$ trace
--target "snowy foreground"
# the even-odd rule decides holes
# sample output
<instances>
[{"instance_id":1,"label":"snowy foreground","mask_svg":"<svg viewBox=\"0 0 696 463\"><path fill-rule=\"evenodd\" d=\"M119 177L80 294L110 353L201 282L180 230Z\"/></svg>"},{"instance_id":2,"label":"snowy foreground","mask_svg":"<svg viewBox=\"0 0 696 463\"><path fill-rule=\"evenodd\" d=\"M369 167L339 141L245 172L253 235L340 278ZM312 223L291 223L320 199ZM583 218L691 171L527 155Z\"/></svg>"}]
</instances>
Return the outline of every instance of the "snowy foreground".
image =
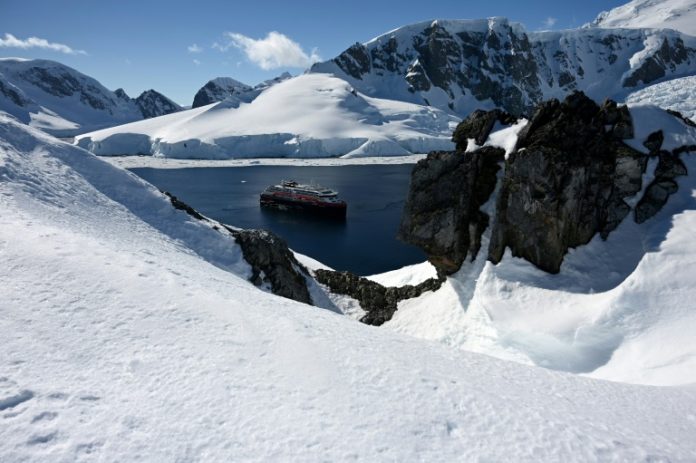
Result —
<instances>
[{"instance_id":1,"label":"snowy foreground","mask_svg":"<svg viewBox=\"0 0 696 463\"><path fill-rule=\"evenodd\" d=\"M438 109L404 102L369 97L357 92L346 81L324 74L306 74L279 83L266 90L250 103L241 105L235 101L225 101L169 115L81 135L76 138L76 144L98 155L156 155L175 158L225 159L235 157L306 157L404 155L452 148L451 133L459 119Z\"/></svg>"},{"instance_id":2,"label":"snowy foreground","mask_svg":"<svg viewBox=\"0 0 696 463\"><path fill-rule=\"evenodd\" d=\"M696 459L696 386L650 387L609 382L508 362L356 323L347 317L264 293L246 281L249 269L231 238L171 207L169 201L153 187L138 178L91 155L0 115L0 280L4 283L0 311L0 461L43 461L469 461L473 460L558 461L684 461ZM692 218L684 214L675 218L676 224Z\"/></svg>"}]
</instances>

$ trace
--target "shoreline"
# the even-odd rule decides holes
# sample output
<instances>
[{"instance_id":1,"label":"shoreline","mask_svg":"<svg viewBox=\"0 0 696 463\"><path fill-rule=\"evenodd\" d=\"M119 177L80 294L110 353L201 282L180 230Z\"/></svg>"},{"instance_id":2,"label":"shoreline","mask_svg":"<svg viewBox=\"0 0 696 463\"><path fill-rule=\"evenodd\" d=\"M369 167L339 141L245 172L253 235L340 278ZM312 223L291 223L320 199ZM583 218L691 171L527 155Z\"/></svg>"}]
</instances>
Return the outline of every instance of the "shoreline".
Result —
<instances>
[{"instance_id":1,"label":"shoreline","mask_svg":"<svg viewBox=\"0 0 696 463\"><path fill-rule=\"evenodd\" d=\"M373 157L337 158L252 158L217 160L199 159L177 159L147 156L100 156L98 157L112 164L126 169L139 168L149 168L168 169L191 168L240 167L267 166L308 166L329 167L353 165L381 165L414 164L425 158L428 154L413 154L415 155Z\"/></svg>"}]
</instances>

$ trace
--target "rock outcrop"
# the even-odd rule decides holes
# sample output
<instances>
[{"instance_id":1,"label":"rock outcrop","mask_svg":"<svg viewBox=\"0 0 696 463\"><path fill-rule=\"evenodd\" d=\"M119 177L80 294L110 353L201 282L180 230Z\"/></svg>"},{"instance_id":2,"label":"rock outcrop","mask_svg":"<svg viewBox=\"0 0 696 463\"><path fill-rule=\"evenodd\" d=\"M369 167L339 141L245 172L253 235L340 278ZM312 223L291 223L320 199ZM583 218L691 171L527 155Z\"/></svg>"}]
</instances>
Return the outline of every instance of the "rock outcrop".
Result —
<instances>
[{"instance_id":1,"label":"rock outcrop","mask_svg":"<svg viewBox=\"0 0 696 463\"><path fill-rule=\"evenodd\" d=\"M186 213L197 220L213 223L212 228L224 233L230 233L242 250L244 258L252 269L252 274L249 280L256 286L266 285L274 294L308 304L313 304L307 285L307 278L311 278L307 269L297 261L294 255L288 247L286 242L276 235L270 232L262 230L247 230L234 228L213 222L190 206L168 192L163 193L168 196L173 207Z\"/></svg>"},{"instance_id":2,"label":"rock outcrop","mask_svg":"<svg viewBox=\"0 0 696 463\"><path fill-rule=\"evenodd\" d=\"M399 238L424 250L430 261L441 274L451 274L457 271L467 256L475 258L479 250L483 231L488 227L490 216L480 208L495 190L497 175L506 152L498 148L485 147L463 156L460 152L433 152L424 160L419 161L412 173L410 192L405 205L399 232Z\"/></svg>"},{"instance_id":3,"label":"rock outcrop","mask_svg":"<svg viewBox=\"0 0 696 463\"><path fill-rule=\"evenodd\" d=\"M420 296L424 292L437 290L442 283L443 279L431 278L415 286L409 285L398 287L386 287L374 281L353 274L349 272L340 272L321 269L314 272L315 277L318 282L328 287L332 293L346 295L358 301L361 307L367 314L359 320L363 323L378 326L390 320L395 312L399 301Z\"/></svg>"},{"instance_id":4,"label":"rock outcrop","mask_svg":"<svg viewBox=\"0 0 696 463\"><path fill-rule=\"evenodd\" d=\"M476 112L460 124L453 134L457 152L432 152L415 166L399 234L400 238L423 249L440 275L454 274L468 258L473 260L478 254L484 231L488 231L490 238L486 256L493 263L499 263L508 248L514 256L523 258L549 273L557 273L569 249L586 244L597 234L606 239L632 211L627 199L640 193L649 157L659 156L655 176L634 208L634 220L640 223L655 215L678 188L675 177L688 174L679 154L696 148L682 145L669 151L662 148L665 136L660 130L652 133L642 142L649 153L639 152L624 142L634 138L634 129L629 109L610 100L600 106L580 92L574 92L563 101L551 100L539 105L531 119L519 133L515 149L504 159L502 150L487 146L465 153L470 138L480 145L485 142L494 123L509 120L500 111ZM494 206L492 195L498 191ZM680 118L687 128L692 125Z\"/></svg>"},{"instance_id":5,"label":"rock outcrop","mask_svg":"<svg viewBox=\"0 0 696 463\"><path fill-rule=\"evenodd\" d=\"M557 273L568 249L585 244L597 233L607 236L631 210L623 199L640 191L642 175L646 167L647 157L623 144L621 139L631 134L630 121L613 102L601 107L581 93L572 93L563 103L554 99L539 106L533 117L519 135L516 149L507 161L496 208L496 220L492 231L489 258L494 264L500 261L506 248L510 248L514 256L524 258L547 272Z\"/></svg>"}]
</instances>

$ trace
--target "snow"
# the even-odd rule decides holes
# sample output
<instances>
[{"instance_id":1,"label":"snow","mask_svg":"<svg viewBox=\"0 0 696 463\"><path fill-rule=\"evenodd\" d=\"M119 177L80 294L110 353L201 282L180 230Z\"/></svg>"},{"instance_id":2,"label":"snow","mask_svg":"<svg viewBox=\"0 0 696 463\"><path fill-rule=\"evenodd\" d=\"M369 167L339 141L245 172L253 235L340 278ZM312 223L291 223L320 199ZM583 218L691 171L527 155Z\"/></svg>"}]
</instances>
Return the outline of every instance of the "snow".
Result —
<instances>
[{"instance_id":1,"label":"snow","mask_svg":"<svg viewBox=\"0 0 696 463\"><path fill-rule=\"evenodd\" d=\"M174 114L82 135L76 138L76 144L100 155L141 154L175 158L223 159L257 157L352 157L414 154L453 147L450 137L458 119L439 110L414 104L368 97L357 92L343 80L324 74L305 74L276 84L266 90L250 103L227 105L226 101Z\"/></svg>"},{"instance_id":2,"label":"snow","mask_svg":"<svg viewBox=\"0 0 696 463\"><path fill-rule=\"evenodd\" d=\"M670 28L696 37L696 0L633 0L625 4L608 11L603 11L589 27L615 28Z\"/></svg>"},{"instance_id":3,"label":"snow","mask_svg":"<svg viewBox=\"0 0 696 463\"><path fill-rule=\"evenodd\" d=\"M501 263L494 265L481 256L448 279L441 290L400 302L398 312L384 326L398 332L443 343L449 346L534 365L617 381L655 385L687 384L696 382L696 346L691 335L696 329L696 286L692 283L696 270L696 244L693 239L696 217L696 156L686 153L682 157L691 176L678 178L679 190L657 216L638 226L630 214L605 242L598 235L588 245L572 250L566 257L558 275L549 275L524 260L512 257L508 249ZM642 141L648 134L660 128L665 132L664 148L671 149L684 145L696 145L696 130L656 107L638 106L630 108L636 134L629 144L645 152ZM657 162L652 160L643 181L644 188L652 178ZM488 234L483 234L482 249L487 249ZM635 207L636 199L628 202Z\"/></svg>"},{"instance_id":4,"label":"snow","mask_svg":"<svg viewBox=\"0 0 696 463\"><path fill-rule=\"evenodd\" d=\"M367 278L380 284L387 287L398 287L408 285L417 285L431 278L437 278L436 268L428 262L406 266L400 269L366 277Z\"/></svg>"},{"instance_id":5,"label":"snow","mask_svg":"<svg viewBox=\"0 0 696 463\"><path fill-rule=\"evenodd\" d=\"M83 151L0 115L0 279L3 283L0 324L0 460L16 462L63 461L444 461L491 461L696 460L696 390L693 386L658 388L608 382L498 360L360 324L335 313L283 299L258 290L246 281L248 269L230 237L170 206L167 199L144 181ZM687 251L675 256L684 265L690 244L667 241L671 251L684 244ZM689 278L688 267L672 288Z\"/></svg>"},{"instance_id":6,"label":"snow","mask_svg":"<svg viewBox=\"0 0 696 463\"><path fill-rule=\"evenodd\" d=\"M681 113L686 117L696 121L696 76L691 76L682 78L674 79L656 84L630 94L626 97L625 102L631 105L654 105L665 109L669 109L677 111Z\"/></svg>"},{"instance_id":7,"label":"snow","mask_svg":"<svg viewBox=\"0 0 696 463\"><path fill-rule=\"evenodd\" d=\"M142 114L134 102L121 99L94 79L58 62L48 60L5 58L0 60L0 84L8 85L23 98L25 104L20 106L0 93L0 111L6 111L26 123L58 136L71 136L78 133L141 119ZM65 92L69 89L70 94L54 94L45 89L53 83L45 79L45 75L60 82ZM94 107L89 101L95 102L103 107Z\"/></svg>"}]
</instances>

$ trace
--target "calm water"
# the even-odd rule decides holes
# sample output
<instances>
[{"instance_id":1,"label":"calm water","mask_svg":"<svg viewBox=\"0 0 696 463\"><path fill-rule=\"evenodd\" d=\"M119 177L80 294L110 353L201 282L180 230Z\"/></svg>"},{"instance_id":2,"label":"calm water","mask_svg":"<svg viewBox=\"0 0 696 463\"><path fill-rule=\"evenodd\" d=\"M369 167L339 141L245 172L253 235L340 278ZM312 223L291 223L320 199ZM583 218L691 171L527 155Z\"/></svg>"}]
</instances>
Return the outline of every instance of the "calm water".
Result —
<instances>
[{"instance_id":1,"label":"calm water","mask_svg":"<svg viewBox=\"0 0 696 463\"><path fill-rule=\"evenodd\" d=\"M426 256L418 249L395 239L408 189L412 165L370 165L365 166L315 167L268 166L168 169L140 168L131 170L161 189L168 191L204 214L221 222L244 228L261 228L270 230L282 236L294 250L312 257L336 269L347 270L363 275L379 273L424 261ZM259 208L259 195L268 185L276 183L283 179L292 179L302 182L312 182L336 189L348 204L348 212L345 222L310 216L301 213L270 210Z\"/></svg>"}]
</instances>

